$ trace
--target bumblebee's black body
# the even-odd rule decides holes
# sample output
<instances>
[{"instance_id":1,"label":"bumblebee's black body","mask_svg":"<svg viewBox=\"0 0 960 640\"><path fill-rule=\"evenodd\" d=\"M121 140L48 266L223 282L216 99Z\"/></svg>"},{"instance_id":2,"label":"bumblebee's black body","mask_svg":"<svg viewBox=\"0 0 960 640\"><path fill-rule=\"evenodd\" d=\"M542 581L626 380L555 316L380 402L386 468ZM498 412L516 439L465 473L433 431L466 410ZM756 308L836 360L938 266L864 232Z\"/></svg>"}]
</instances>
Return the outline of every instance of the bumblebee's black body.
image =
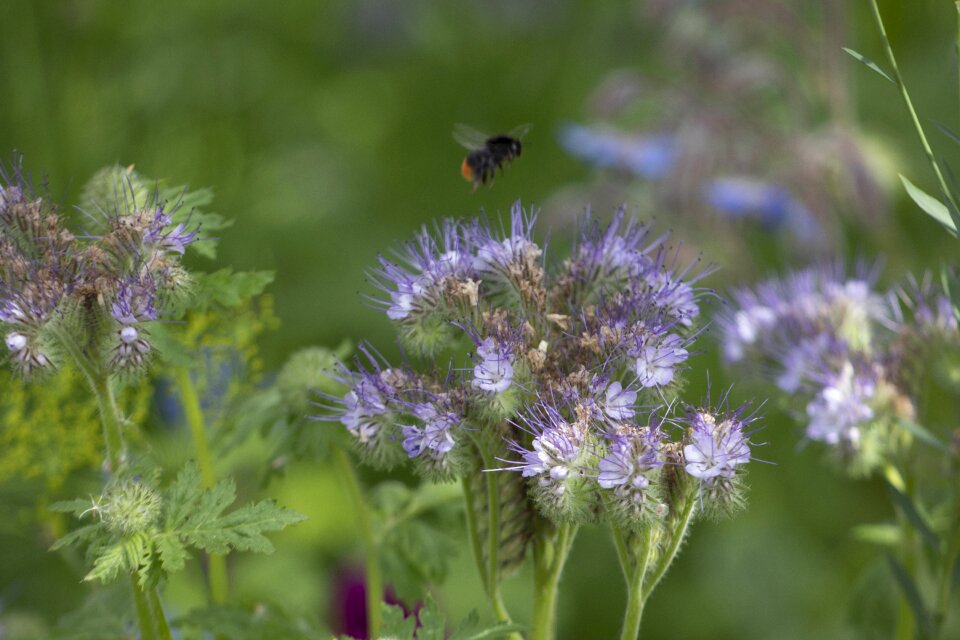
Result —
<instances>
[{"instance_id":1,"label":"bumblebee's black body","mask_svg":"<svg viewBox=\"0 0 960 640\"><path fill-rule=\"evenodd\" d=\"M503 134L497 136L482 138L480 143L474 142L477 148L473 148L464 159L461 168L461 172L464 178L473 182L474 188L492 182L498 168L502 172L504 164L510 163L513 159L520 156L522 152L522 144L518 136ZM473 134L473 139L476 140L476 134L471 129L467 135L462 134L465 128L460 130L458 138L464 146L471 148L469 134Z\"/></svg>"}]
</instances>

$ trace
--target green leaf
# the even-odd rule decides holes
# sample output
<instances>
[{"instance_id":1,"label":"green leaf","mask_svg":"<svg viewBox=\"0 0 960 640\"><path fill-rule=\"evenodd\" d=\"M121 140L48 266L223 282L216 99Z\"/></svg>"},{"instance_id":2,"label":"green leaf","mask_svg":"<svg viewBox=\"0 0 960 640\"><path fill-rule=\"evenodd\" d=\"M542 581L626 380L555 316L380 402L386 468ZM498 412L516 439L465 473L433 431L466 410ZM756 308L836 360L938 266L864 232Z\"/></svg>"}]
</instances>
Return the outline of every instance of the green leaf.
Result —
<instances>
[{"instance_id":1,"label":"green leaf","mask_svg":"<svg viewBox=\"0 0 960 640\"><path fill-rule=\"evenodd\" d=\"M848 54L885 79L890 82L896 84L895 80L883 70L874 62L865 56L854 50L844 47L843 50Z\"/></svg>"},{"instance_id":2,"label":"green leaf","mask_svg":"<svg viewBox=\"0 0 960 640\"><path fill-rule=\"evenodd\" d=\"M391 637L395 637L404 640L413 638L418 616L412 615L406 616L402 607L390 605L386 603L382 602L381 607L382 616L380 638Z\"/></svg>"},{"instance_id":3,"label":"green leaf","mask_svg":"<svg viewBox=\"0 0 960 640\"><path fill-rule=\"evenodd\" d=\"M195 273L193 279L193 293L190 308L202 311L219 307L235 307L244 301L262 293L265 289L274 279L274 272L268 271L234 272L229 267L210 273Z\"/></svg>"},{"instance_id":4,"label":"green leaf","mask_svg":"<svg viewBox=\"0 0 960 640\"><path fill-rule=\"evenodd\" d=\"M182 570L189 555L178 535L172 533L170 534L161 534L156 538L155 543L161 564L162 569L167 572L174 572Z\"/></svg>"},{"instance_id":5,"label":"green leaf","mask_svg":"<svg viewBox=\"0 0 960 640\"><path fill-rule=\"evenodd\" d=\"M899 561L891 555L887 555L887 561L893 575L901 589L915 616L922 637L928 638L932 636L932 622L924 604L920 593L913 579Z\"/></svg>"},{"instance_id":6,"label":"green leaf","mask_svg":"<svg viewBox=\"0 0 960 640\"><path fill-rule=\"evenodd\" d=\"M950 447L931 432L924 427L912 421L900 418L897 422L901 427L908 431L920 441L948 455L952 454Z\"/></svg>"},{"instance_id":7,"label":"green leaf","mask_svg":"<svg viewBox=\"0 0 960 640\"><path fill-rule=\"evenodd\" d=\"M900 541L900 528L893 524L884 523L882 524L864 524L853 527L852 534L855 539L865 542L890 547L896 546Z\"/></svg>"},{"instance_id":8,"label":"green leaf","mask_svg":"<svg viewBox=\"0 0 960 640\"><path fill-rule=\"evenodd\" d=\"M91 524L72 531L54 542L50 549L52 552L69 546L80 545L87 545L95 539L100 530L100 524Z\"/></svg>"},{"instance_id":9,"label":"green leaf","mask_svg":"<svg viewBox=\"0 0 960 640\"><path fill-rule=\"evenodd\" d=\"M885 482L889 493L894 502L899 509L907 518L918 532L925 543L935 553L939 553L940 541L924 517L908 495L902 492L887 479Z\"/></svg>"},{"instance_id":10,"label":"green leaf","mask_svg":"<svg viewBox=\"0 0 960 640\"><path fill-rule=\"evenodd\" d=\"M274 550L270 541L261 533L281 530L287 526L303 521L307 517L292 510L277 506L272 500L266 500L236 510L226 516L211 521L183 533L184 537L192 544L210 552L219 553L226 553L231 549L264 553L270 553Z\"/></svg>"},{"instance_id":11,"label":"green leaf","mask_svg":"<svg viewBox=\"0 0 960 640\"><path fill-rule=\"evenodd\" d=\"M919 207L925 212L946 228L949 233L955 237L957 236L957 229L948 208L941 202L937 199L931 196L916 186L907 178L900 173L901 180L908 194Z\"/></svg>"},{"instance_id":12,"label":"green leaf","mask_svg":"<svg viewBox=\"0 0 960 640\"><path fill-rule=\"evenodd\" d=\"M174 623L183 633L185 640L206 640L210 638L228 638L232 640L328 640L330 636L321 632L317 626L305 617L295 615L272 603L257 602L254 607L242 607L235 605L212 605L205 608L192 610L186 615L175 620Z\"/></svg>"},{"instance_id":13,"label":"green leaf","mask_svg":"<svg viewBox=\"0 0 960 640\"><path fill-rule=\"evenodd\" d=\"M934 125L935 124L940 131L953 141L958 144L960 144L960 134L956 133L941 123L935 121Z\"/></svg>"},{"instance_id":14,"label":"green leaf","mask_svg":"<svg viewBox=\"0 0 960 640\"><path fill-rule=\"evenodd\" d=\"M94 561L93 569L84 577L84 581L98 581L105 583L112 581L122 572L127 573L140 570L148 564L151 556L150 540L146 533L137 533L114 544L99 552Z\"/></svg>"},{"instance_id":15,"label":"green leaf","mask_svg":"<svg viewBox=\"0 0 960 640\"><path fill-rule=\"evenodd\" d=\"M52 511L58 512L71 513L79 518L85 512L89 511L94 504L91 499L73 499L75 500L60 501L52 503L48 508Z\"/></svg>"},{"instance_id":16,"label":"green leaf","mask_svg":"<svg viewBox=\"0 0 960 640\"><path fill-rule=\"evenodd\" d=\"M176 479L166 491L165 507L164 530L175 530L181 527L191 515L194 505L203 492L201 475L199 467L195 461L189 461L179 472Z\"/></svg>"},{"instance_id":17,"label":"green leaf","mask_svg":"<svg viewBox=\"0 0 960 640\"><path fill-rule=\"evenodd\" d=\"M182 542L209 552L225 554L232 550L247 550L267 553L272 552L273 546L263 533L282 529L306 518L301 514L278 506L267 500L240 508L226 515L221 515L225 509L233 503L236 497L235 486L231 479L222 480L210 490L203 492L199 470L196 464L192 462L185 466L168 492L165 525L166 533L176 535ZM178 553L170 542L166 548L175 567L179 562Z\"/></svg>"}]
</instances>

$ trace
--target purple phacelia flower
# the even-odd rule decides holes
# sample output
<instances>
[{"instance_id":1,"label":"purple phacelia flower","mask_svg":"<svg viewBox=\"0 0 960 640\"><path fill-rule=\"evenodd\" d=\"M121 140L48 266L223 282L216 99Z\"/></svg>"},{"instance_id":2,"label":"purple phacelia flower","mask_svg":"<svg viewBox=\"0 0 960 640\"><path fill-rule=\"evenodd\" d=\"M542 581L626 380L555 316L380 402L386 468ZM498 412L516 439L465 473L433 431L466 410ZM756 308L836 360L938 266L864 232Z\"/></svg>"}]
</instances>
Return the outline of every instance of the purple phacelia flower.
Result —
<instances>
[{"instance_id":1,"label":"purple phacelia flower","mask_svg":"<svg viewBox=\"0 0 960 640\"><path fill-rule=\"evenodd\" d=\"M421 403L413 406L412 413L423 423L422 427L411 425L402 425L401 429L404 437L403 447L409 457L416 457L428 451L435 457L441 457L453 449L455 442L451 430L461 422L461 418L453 412L437 408L434 403Z\"/></svg>"},{"instance_id":2,"label":"purple phacelia flower","mask_svg":"<svg viewBox=\"0 0 960 640\"><path fill-rule=\"evenodd\" d=\"M540 258L542 251L533 239L533 232L538 216L536 212L526 212L518 201L511 206L509 229L494 230L490 225L477 223L470 229L475 249L475 254L472 267L479 274L500 274L510 277L513 265L534 262Z\"/></svg>"},{"instance_id":3,"label":"purple phacelia flower","mask_svg":"<svg viewBox=\"0 0 960 640\"><path fill-rule=\"evenodd\" d=\"M607 455L599 460L597 482L603 489L615 489L619 495L638 497L649 487L651 475L664 464L660 451L661 431L653 427L645 427L615 434L611 437Z\"/></svg>"},{"instance_id":4,"label":"purple phacelia flower","mask_svg":"<svg viewBox=\"0 0 960 640\"><path fill-rule=\"evenodd\" d=\"M654 240L645 246L650 232L650 226L639 224L632 218L626 220L626 210L622 206L616 212L610 224L603 230L595 220L587 216L581 229L580 238L569 267L574 279L587 286L600 282L602 286L609 277L615 280L632 278L647 272L654 262L649 256L663 241L662 237Z\"/></svg>"},{"instance_id":5,"label":"purple phacelia flower","mask_svg":"<svg viewBox=\"0 0 960 640\"><path fill-rule=\"evenodd\" d=\"M489 336L477 346L477 354L479 361L473 369L474 376L472 384L475 388L488 392L498 394L506 390L512 384L514 372L513 366L514 356L509 346Z\"/></svg>"},{"instance_id":6,"label":"purple phacelia flower","mask_svg":"<svg viewBox=\"0 0 960 640\"><path fill-rule=\"evenodd\" d=\"M111 314L115 320L124 325L130 325L146 321L155 320L159 314L154 306L156 294L152 281L140 278L128 278L122 282L111 305Z\"/></svg>"},{"instance_id":7,"label":"purple phacelia flower","mask_svg":"<svg viewBox=\"0 0 960 640\"><path fill-rule=\"evenodd\" d=\"M635 415L634 406L638 393L628 387L625 389L620 381L613 381L607 386L604 392L604 396L600 403L603 413L611 420L620 422L632 419Z\"/></svg>"},{"instance_id":8,"label":"purple phacelia flower","mask_svg":"<svg viewBox=\"0 0 960 640\"><path fill-rule=\"evenodd\" d=\"M686 443L683 448L684 469L691 476L698 479L703 483L712 484L717 478L733 478L738 467L750 461L751 457L748 435L743 431L750 419L744 420L740 418L743 407L732 415L726 417L718 416L706 411L696 411L688 419L688 429Z\"/></svg>"},{"instance_id":9,"label":"purple phacelia flower","mask_svg":"<svg viewBox=\"0 0 960 640\"><path fill-rule=\"evenodd\" d=\"M868 376L858 375L851 363L846 363L838 374L824 386L822 390L808 404L806 410L809 420L805 433L808 438L832 445L847 444L856 445L860 437L862 425L874 417L874 412L870 405L876 389L875 382Z\"/></svg>"},{"instance_id":10,"label":"purple phacelia flower","mask_svg":"<svg viewBox=\"0 0 960 640\"><path fill-rule=\"evenodd\" d=\"M668 334L662 340L651 344L649 340L632 354L636 359L635 366L639 384L647 388L666 385L673 381L677 368L686 361L689 355L681 338L673 334Z\"/></svg>"},{"instance_id":11,"label":"purple phacelia flower","mask_svg":"<svg viewBox=\"0 0 960 640\"><path fill-rule=\"evenodd\" d=\"M403 320L437 306L443 293L443 288L449 280L464 282L472 280L476 277L473 252L467 229L458 221L445 218L433 234L425 226L412 241L407 243L395 252L397 262L383 257L378 258L380 265L372 274L377 286L389 296L389 300L377 300L384 307L389 318L393 320Z\"/></svg>"},{"instance_id":12,"label":"purple phacelia flower","mask_svg":"<svg viewBox=\"0 0 960 640\"><path fill-rule=\"evenodd\" d=\"M540 402L519 415L521 423L515 423L518 427L533 436L530 450L514 441L508 443L511 450L520 455L521 461L503 460L511 465L507 470L520 471L523 477L540 477L540 486L552 486L562 493L562 482L579 468L579 460L583 448L582 435L577 433L575 427L566 420L557 408L546 402Z\"/></svg>"},{"instance_id":13,"label":"purple phacelia flower","mask_svg":"<svg viewBox=\"0 0 960 640\"><path fill-rule=\"evenodd\" d=\"M182 223L177 224L173 229L165 229L172 224L172 218L163 211L162 207L158 207L144 235L144 244L149 247L153 247L160 252L173 252L183 255L187 246L196 240L199 232L199 227L188 231L186 225Z\"/></svg>"}]
</instances>

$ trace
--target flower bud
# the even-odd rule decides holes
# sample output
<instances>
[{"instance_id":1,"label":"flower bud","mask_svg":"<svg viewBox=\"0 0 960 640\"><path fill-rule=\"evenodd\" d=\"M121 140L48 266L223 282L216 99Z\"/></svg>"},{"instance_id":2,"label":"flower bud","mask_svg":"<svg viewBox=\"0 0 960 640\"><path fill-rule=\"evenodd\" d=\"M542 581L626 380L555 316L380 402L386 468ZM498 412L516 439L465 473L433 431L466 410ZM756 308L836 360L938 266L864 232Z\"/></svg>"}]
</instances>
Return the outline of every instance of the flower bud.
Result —
<instances>
[{"instance_id":1,"label":"flower bud","mask_svg":"<svg viewBox=\"0 0 960 640\"><path fill-rule=\"evenodd\" d=\"M108 489L104 498L101 510L104 524L115 534L125 536L147 531L156 524L161 512L162 499L156 490L137 480L126 479L120 481Z\"/></svg>"}]
</instances>

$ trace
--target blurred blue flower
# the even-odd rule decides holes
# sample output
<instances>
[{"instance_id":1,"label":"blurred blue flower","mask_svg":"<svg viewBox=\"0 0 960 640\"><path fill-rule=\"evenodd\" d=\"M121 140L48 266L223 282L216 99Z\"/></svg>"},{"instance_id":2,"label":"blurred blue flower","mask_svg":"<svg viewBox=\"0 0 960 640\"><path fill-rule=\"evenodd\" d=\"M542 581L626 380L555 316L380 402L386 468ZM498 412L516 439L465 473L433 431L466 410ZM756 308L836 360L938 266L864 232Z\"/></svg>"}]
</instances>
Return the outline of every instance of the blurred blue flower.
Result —
<instances>
[{"instance_id":1,"label":"blurred blue flower","mask_svg":"<svg viewBox=\"0 0 960 640\"><path fill-rule=\"evenodd\" d=\"M670 134L632 135L601 127L591 127L575 124L568 124L561 127L559 134L559 143L570 154L598 167L619 169L649 180L660 180L670 173L676 163L677 155L677 146L674 136Z\"/></svg>"},{"instance_id":2,"label":"blurred blue flower","mask_svg":"<svg viewBox=\"0 0 960 640\"><path fill-rule=\"evenodd\" d=\"M743 176L729 176L714 179L707 182L703 189L706 202L724 216L734 219L740 218L755 220L764 228L770 230L785 228L801 241L814 241L820 234L819 226L810 210L786 188L781 185Z\"/></svg>"}]
</instances>

